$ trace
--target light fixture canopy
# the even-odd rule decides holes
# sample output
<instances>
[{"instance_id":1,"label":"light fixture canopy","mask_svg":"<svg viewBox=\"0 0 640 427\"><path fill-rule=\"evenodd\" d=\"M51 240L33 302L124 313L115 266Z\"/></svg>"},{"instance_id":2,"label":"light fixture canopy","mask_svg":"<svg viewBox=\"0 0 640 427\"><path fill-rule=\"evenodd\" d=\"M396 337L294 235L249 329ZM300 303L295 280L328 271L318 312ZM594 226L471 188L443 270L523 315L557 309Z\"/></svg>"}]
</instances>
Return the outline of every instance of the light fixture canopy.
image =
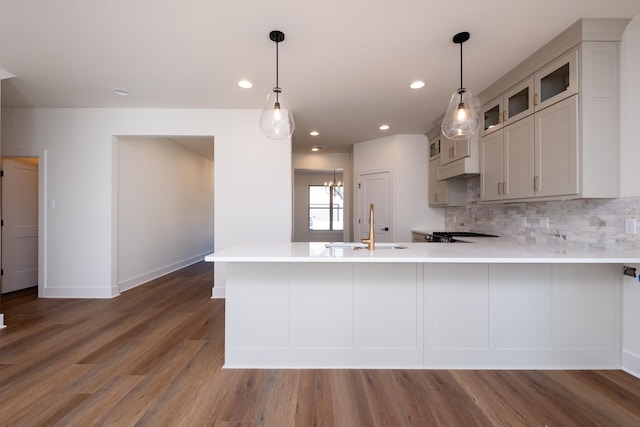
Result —
<instances>
[{"instance_id":1,"label":"light fixture canopy","mask_svg":"<svg viewBox=\"0 0 640 427\"><path fill-rule=\"evenodd\" d=\"M460 45L460 86L453 94L441 125L442 134L448 139L457 140L468 139L477 133L480 124L479 115L474 97L468 89L464 88L463 81L463 67L462 44L470 39L470 35L467 31L456 34L453 38L453 42Z\"/></svg>"},{"instance_id":2,"label":"light fixture canopy","mask_svg":"<svg viewBox=\"0 0 640 427\"><path fill-rule=\"evenodd\" d=\"M276 43L276 85L268 95L262 112L260 118L260 126L261 130L268 138L275 139L285 139L291 136L295 128L295 124L293 116L281 88L279 86L278 44L286 39L284 33L278 30L270 31L269 38Z\"/></svg>"}]
</instances>

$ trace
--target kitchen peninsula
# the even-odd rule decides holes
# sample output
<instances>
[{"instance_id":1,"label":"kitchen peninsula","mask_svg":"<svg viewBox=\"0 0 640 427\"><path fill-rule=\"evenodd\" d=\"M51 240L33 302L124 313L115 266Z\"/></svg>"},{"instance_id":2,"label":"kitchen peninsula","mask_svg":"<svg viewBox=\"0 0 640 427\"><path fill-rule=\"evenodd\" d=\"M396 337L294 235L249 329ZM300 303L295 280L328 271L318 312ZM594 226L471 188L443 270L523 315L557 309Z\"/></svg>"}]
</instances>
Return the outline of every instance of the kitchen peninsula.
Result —
<instances>
[{"instance_id":1,"label":"kitchen peninsula","mask_svg":"<svg viewBox=\"0 0 640 427\"><path fill-rule=\"evenodd\" d=\"M416 368L531 369L619 369L621 364L621 289L622 265L640 263L640 253L617 253L554 247L537 247L496 239L468 239L469 243L448 244L426 243L401 243L403 249L380 246L374 251L346 246L327 247L325 243L297 243L245 244L227 248L206 257L206 261L226 263L226 321L225 368Z\"/></svg>"}]
</instances>

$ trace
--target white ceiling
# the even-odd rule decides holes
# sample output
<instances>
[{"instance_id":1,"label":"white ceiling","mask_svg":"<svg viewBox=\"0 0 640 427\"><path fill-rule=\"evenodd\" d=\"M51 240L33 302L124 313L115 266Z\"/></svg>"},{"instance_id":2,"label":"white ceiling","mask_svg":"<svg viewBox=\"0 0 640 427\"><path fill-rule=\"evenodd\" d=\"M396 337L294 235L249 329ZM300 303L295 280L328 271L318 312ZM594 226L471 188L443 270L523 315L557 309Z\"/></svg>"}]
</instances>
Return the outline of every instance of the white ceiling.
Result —
<instances>
[{"instance_id":1,"label":"white ceiling","mask_svg":"<svg viewBox=\"0 0 640 427\"><path fill-rule=\"evenodd\" d=\"M459 85L459 48L450 41L455 32L469 31L472 37L464 46L465 84L475 95L581 17L633 17L640 14L640 0L484 0L433 1L421 0L270 0L219 1L211 0L55 0L0 0L0 68L17 77L2 81L2 106L56 107L201 108L261 108L267 94L275 84L275 45L268 37L269 30L281 29L287 37L280 45L280 85L288 97L295 117L294 151L308 151L313 144L329 146L327 152L347 151L351 144L395 133L425 133L445 110L451 94ZM428 84L422 90L410 90L408 84L419 78ZM237 87L238 80L250 79L255 86L248 90ZM124 88L131 94L124 98L113 93L114 88ZM377 129L383 122L391 126L386 133ZM319 137L308 136L311 129L321 132Z\"/></svg>"}]
</instances>

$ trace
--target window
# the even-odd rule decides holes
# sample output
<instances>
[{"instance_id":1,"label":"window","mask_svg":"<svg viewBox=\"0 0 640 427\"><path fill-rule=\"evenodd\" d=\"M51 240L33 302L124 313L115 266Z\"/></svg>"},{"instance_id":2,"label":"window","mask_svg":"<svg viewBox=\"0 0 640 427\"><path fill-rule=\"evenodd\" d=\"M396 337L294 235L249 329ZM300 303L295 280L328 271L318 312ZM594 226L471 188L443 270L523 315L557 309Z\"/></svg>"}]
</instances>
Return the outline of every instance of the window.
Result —
<instances>
[{"instance_id":1,"label":"window","mask_svg":"<svg viewBox=\"0 0 640 427\"><path fill-rule=\"evenodd\" d=\"M335 185L309 185L309 231L324 231L343 230L344 198L344 187Z\"/></svg>"}]
</instances>

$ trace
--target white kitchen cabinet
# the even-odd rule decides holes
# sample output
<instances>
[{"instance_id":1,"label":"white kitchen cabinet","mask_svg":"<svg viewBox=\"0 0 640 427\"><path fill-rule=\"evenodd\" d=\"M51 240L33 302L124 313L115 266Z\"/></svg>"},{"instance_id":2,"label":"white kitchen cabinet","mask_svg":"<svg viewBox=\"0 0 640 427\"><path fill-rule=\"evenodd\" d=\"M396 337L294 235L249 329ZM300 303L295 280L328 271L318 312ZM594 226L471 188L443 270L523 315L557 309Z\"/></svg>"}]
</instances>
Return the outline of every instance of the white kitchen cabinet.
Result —
<instances>
[{"instance_id":1,"label":"white kitchen cabinet","mask_svg":"<svg viewBox=\"0 0 640 427\"><path fill-rule=\"evenodd\" d=\"M550 200L581 198L614 198L619 196L620 165L619 152L619 43L627 20L609 19L582 19L487 89L480 97L484 102L485 120L481 145L481 201ZM490 116L501 109L499 117Z\"/></svg>"},{"instance_id":2,"label":"white kitchen cabinet","mask_svg":"<svg viewBox=\"0 0 640 427\"><path fill-rule=\"evenodd\" d=\"M577 118L578 94L551 106L535 114L535 171L534 184L535 195L542 197L546 196L571 195L578 193L578 157L577 146L578 122Z\"/></svg>"},{"instance_id":3,"label":"white kitchen cabinet","mask_svg":"<svg viewBox=\"0 0 640 427\"><path fill-rule=\"evenodd\" d=\"M578 63L579 49L575 48L564 54L543 68L534 75L535 85L535 93L534 97L535 111L539 111L568 97L578 93Z\"/></svg>"},{"instance_id":4,"label":"white kitchen cabinet","mask_svg":"<svg viewBox=\"0 0 640 427\"><path fill-rule=\"evenodd\" d=\"M439 164L437 176L437 180L441 181L448 180L454 180L453 184L448 184L449 192L467 186L459 181L465 178L478 175L480 171L479 162L479 134L474 135L470 140L456 141L450 140L444 137L441 133L440 126L438 125L425 134L429 141L429 161L437 160ZM454 202L451 201L451 196L447 205L463 205L467 202L461 200ZM430 173L435 173L436 167L430 167ZM433 193L430 189L430 200L433 200ZM442 198L440 197L439 205L442 205ZM429 182L434 183L433 178Z\"/></svg>"},{"instance_id":5,"label":"white kitchen cabinet","mask_svg":"<svg viewBox=\"0 0 640 427\"><path fill-rule=\"evenodd\" d=\"M528 78L511 88L503 94L491 100L482 107L482 120L483 118L481 133L483 136L501 129L505 126L529 115L534 111L534 78Z\"/></svg>"},{"instance_id":6,"label":"white kitchen cabinet","mask_svg":"<svg viewBox=\"0 0 640 427\"><path fill-rule=\"evenodd\" d=\"M441 165L445 165L454 161L470 156L471 152L470 143L471 145L470 139L464 140L451 140L443 136L441 138L441 150L440 157Z\"/></svg>"},{"instance_id":7,"label":"white kitchen cabinet","mask_svg":"<svg viewBox=\"0 0 640 427\"><path fill-rule=\"evenodd\" d=\"M496 131L502 128L504 121L503 119L504 115L504 109L503 96L500 95L482 106L481 111L482 122L481 129L481 134L483 136Z\"/></svg>"},{"instance_id":8,"label":"white kitchen cabinet","mask_svg":"<svg viewBox=\"0 0 640 427\"><path fill-rule=\"evenodd\" d=\"M480 182L481 188L480 195L481 201L493 201L502 199L502 188L504 180L504 155L503 132L494 132L482 138L480 149L480 165L481 169Z\"/></svg>"},{"instance_id":9,"label":"white kitchen cabinet","mask_svg":"<svg viewBox=\"0 0 640 427\"><path fill-rule=\"evenodd\" d=\"M529 115L534 112L534 80L529 78L508 90L504 95L504 118L505 126Z\"/></svg>"},{"instance_id":10,"label":"white kitchen cabinet","mask_svg":"<svg viewBox=\"0 0 640 427\"><path fill-rule=\"evenodd\" d=\"M519 199L534 196L534 124L533 115L504 127L502 131L487 135L481 142L481 161L482 169L486 172L481 175L481 200L486 201Z\"/></svg>"},{"instance_id":11,"label":"white kitchen cabinet","mask_svg":"<svg viewBox=\"0 0 640 427\"><path fill-rule=\"evenodd\" d=\"M466 180L461 179L441 180L438 178L440 167L440 158L436 158L429 161L429 206L433 207L456 206L462 206L466 205Z\"/></svg>"}]
</instances>

